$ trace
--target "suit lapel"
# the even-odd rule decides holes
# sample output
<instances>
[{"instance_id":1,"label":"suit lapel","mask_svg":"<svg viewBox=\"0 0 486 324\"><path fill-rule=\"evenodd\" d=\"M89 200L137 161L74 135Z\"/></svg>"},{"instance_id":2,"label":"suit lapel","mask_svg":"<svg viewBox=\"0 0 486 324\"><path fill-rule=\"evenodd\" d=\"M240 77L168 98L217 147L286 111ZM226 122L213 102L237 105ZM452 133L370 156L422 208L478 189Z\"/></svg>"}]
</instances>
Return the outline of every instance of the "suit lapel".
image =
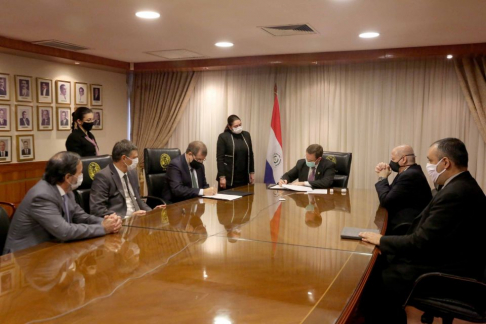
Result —
<instances>
[{"instance_id":1,"label":"suit lapel","mask_svg":"<svg viewBox=\"0 0 486 324\"><path fill-rule=\"evenodd\" d=\"M128 174L129 181L132 188L134 194L137 199L137 197L138 195L136 190L134 190L138 187L137 182L138 184L138 179L136 173L132 172L128 172L127 174Z\"/></svg>"},{"instance_id":2,"label":"suit lapel","mask_svg":"<svg viewBox=\"0 0 486 324\"><path fill-rule=\"evenodd\" d=\"M125 195L122 183L117 171L116 168L113 163L109 164L109 165L112 175L112 177L111 177L114 181L116 185L117 188L123 197L125 197Z\"/></svg>"},{"instance_id":3,"label":"suit lapel","mask_svg":"<svg viewBox=\"0 0 486 324\"><path fill-rule=\"evenodd\" d=\"M303 181L307 181L308 180L309 168L306 163L305 160L302 168L301 171L301 178L305 180ZM300 182L300 177L299 180Z\"/></svg>"},{"instance_id":4,"label":"suit lapel","mask_svg":"<svg viewBox=\"0 0 486 324\"><path fill-rule=\"evenodd\" d=\"M185 153L181 155L181 159L182 169L184 170L183 177L184 175L183 183L189 183L191 188L192 186L192 182L189 169L186 158L186 154Z\"/></svg>"}]
</instances>

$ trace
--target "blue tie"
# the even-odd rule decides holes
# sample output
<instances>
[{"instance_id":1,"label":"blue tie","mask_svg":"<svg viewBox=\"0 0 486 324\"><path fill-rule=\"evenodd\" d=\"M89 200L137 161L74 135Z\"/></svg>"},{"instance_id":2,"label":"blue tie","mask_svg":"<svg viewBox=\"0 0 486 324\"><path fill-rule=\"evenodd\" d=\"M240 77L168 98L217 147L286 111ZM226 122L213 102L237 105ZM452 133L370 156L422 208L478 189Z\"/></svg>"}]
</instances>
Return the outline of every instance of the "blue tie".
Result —
<instances>
[{"instance_id":1,"label":"blue tie","mask_svg":"<svg viewBox=\"0 0 486 324\"><path fill-rule=\"evenodd\" d=\"M66 220L69 224L70 222L70 218L68 206L68 201L67 194L66 194L62 196L63 200L64 209L66 217Z\"/></svg>"}]
</instances>

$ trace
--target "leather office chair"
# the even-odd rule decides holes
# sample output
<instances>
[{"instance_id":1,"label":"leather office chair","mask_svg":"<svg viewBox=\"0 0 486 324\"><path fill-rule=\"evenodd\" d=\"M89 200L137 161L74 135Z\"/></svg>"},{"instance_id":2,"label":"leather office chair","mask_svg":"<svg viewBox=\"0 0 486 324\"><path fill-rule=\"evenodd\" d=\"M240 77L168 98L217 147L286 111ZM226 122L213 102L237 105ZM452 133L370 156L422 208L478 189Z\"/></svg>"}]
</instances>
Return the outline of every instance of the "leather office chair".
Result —
<instances>
[{"instance_id":1,"label":"leather office chair","mask_svg":"<svg viewBox=\"0 0 486 324\"><path fill-rule=\"evenodd\" d=\"M404 306L412 306L424 312L421 319L422 323L432 324L435 316L442 318L442 323L447 324L452 324L455 318L475 323L486 323L486 285L484 282L486 278L486 270L482 282L469 278L440 273L428 273L421 276L416 280L413 288Z\"/></svg>"},{"instance_id":2,"label":"leather office chair","mask_svg":"<svg viewBox=\"0 0 486 324\"><path fill-rule=\"evenodd\" d=\"M323 152L323 158L327 159L334 163L336 172L332 186L334 187L347 188L348 183L351 169L352 153L334 152Z\"/></svg>"},{"instance_id":3,"label":"leather office chair","mask_svg":"<svg viewBox=\"0 0 486 324\"><path fill-rule=\"evenodd\" d=\"M10 219L13 215L15 212L15 207L13 204L5 202L0 202L0 255L2 255L5 244L7 237L10 224ZM10 210L10 214L8 211L6 210Z\"/></svg>"},{"instance_id":4,"label":"leather office chair","mask_svg":"<svg viewBox=\"0 0 486 324\"><path fill-rule=\"evenodd\" d=\"M162 198L162 194L167 188L166 174L167 168L171 160L181 154L180 149L174 148L144 148L144 165L146 182L148 191L147 204L152 208L162 203L166 203Z\"/></svg>"},{"instance_id":5,"label":"leather office chair","mask_svg":"<svg viewBox=\"0 0 486 324\"><path fill-rule=\"evenodd\" d=\"M110 155L101 155L103 156L85 157L81 158L83 166L83 182L80 187L78 187L74 194L77 203L83 208L86 213L90 213L89 203L91 186L94 179L95 174L107 166L112 163L112 159Z\"/></svg>"}]
</instances>

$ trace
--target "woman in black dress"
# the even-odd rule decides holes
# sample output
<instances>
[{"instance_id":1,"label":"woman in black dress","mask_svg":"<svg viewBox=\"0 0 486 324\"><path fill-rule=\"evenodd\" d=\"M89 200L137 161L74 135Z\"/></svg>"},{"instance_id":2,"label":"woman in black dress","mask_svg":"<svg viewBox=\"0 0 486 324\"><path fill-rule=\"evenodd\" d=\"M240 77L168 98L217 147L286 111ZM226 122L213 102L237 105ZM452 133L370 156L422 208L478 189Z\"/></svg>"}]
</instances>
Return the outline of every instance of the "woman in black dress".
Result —
<instances>
[{"instance_id":1,"label":"woman in black dress","mask_svg":"<svg viewBox=\"0 0 486 324\"><path fill-rule=\"evenodd\" d=\"M93 114L92 110L86 107L78 107L72 115L72 133L68 137L65 144L67 151L76 152L82 157L99 155L99 149L95 139L94 135L90 132L93 126Z\"/></svg>"},{"instance_id":2,"label":"woman in black dress","mask_svg":"<svg viewBox=\"0 0 486 324\"><path fill-rule=\"evenodd\" d=\"M221 189L228 189L254 183L254 158L250 133L242 130L242 123L239 117L235 115L230 115L227 120L227 125L224 132L219 135L217 143L217 167L218 169L217 180Z\"/></svg>"}]
</instances>

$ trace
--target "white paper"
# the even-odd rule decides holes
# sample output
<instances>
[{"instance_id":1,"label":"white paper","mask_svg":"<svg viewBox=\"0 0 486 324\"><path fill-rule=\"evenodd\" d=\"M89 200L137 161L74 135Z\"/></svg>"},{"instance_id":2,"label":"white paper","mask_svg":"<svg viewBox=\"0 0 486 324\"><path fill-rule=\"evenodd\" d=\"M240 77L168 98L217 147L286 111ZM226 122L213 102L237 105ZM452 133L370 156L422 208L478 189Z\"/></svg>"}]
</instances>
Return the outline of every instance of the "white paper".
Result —
<instances>
[{"instance_id":1,"label":"white paper","mask_svg":"<svg viewBox=\"0 0 486 324\"><path fill-rule=\"evenodd\" d=\"M280 186L278 184L272 187L267 188L270 189L280 189L281 190L282 189L286 189L284 187Z\"/></svg>"},{"instance_id":2,"label":"white paper","mask_svg":"<svg viewBox=\"0 0 486 324\"><path fill-rule=\"evenodd\" d=\"M312 191L312 188L310 187L300 186L285 184L282 186L287 189L295 191L304 192Z\"/></svg>"},{"instance_id":3,"label":"white paper","mask_svg":"<svg viewBox=\"0 0 486 324\"><path fill-rule=\"evenodd\" d=\"M314 190L306 192L309 194L327 194L328 192L328 190L326 189L316 189Z\"/></svg>"},{"instance_id":4,"label":"white paper","mask_svg":"<svg viewBox=\"0 0 486 324\"><path fill-rule=\"evenodd\" d=\"M219 194L214 194L216 195L208 196L201 196L204 198L216 199L221 200L227 200L229 201L237 199L242 198L242 196L233 195Z\"/></svg>"}]
</instances>

